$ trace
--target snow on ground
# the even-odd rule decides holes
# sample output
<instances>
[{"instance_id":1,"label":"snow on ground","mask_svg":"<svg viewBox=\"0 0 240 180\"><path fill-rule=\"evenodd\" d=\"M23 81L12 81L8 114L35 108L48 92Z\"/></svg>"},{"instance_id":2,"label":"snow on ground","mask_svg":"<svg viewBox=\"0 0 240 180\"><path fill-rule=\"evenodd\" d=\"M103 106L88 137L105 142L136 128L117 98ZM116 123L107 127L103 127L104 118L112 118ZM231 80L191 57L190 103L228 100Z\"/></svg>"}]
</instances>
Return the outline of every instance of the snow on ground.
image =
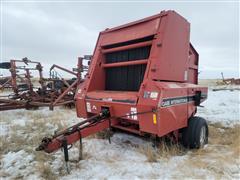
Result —
<instances>
[{"instance_id":1,"label":"snow on ground","mask_svg":"<svg viewBox=\"0 0 240 180\"><path fill-rule=\"evenodd\" d=\"M21 150L17 152L10 152L4 155L3 154L2 164L2 168L6 170L6 172L17 177L22 175L23 174L28 174L29 171L31 171L31 163L32 163L34 159L32 155L29 154L23 150Z\"/></svg>"},{"instance_id":2,"label":"snow on ground","mask_svg":"<svg viewBox=\"0 0 240 180\"><path fill-rule=\"evenodd\" d=\"M240 123L240 91L237 90L233 91L228 90L220 91L212 91L212 88L210 88L208 94L208 99L201 105L205 106L202 108L198 108L198 116L201 116L207 119L208 121L213 122L219 122L227 126L231 125L238 124Z\"/></svg>"},{"instance_id":3,"label":"snow on ground","mask_svg":"<svg viewBox=\"0 0 240 180\"><path fill-rule=\"evenodd\" d=\"M51 112L46 108L32 111L20 110L16 110L0 112L0 179L13 179L17 178L24 179L119 179L148 179L191 178L205 178L240 179L240 169L239 150L235 151L228 143L221 143L221 139L216 139L219 134L210 134L209 143L204 149L197 151L187 151L164 157L160 155L156 158L156 162L150 162L148 156L147 150L142 150L146 147L151 147L151 143L146 139L128 134L118 132L113 135L111 139L111 144L105 139L99 139L95 137L87 138L83 139L84 153L84 159L78 162L74 161L78 159L78 144L74 145L70 152L70 174L66 173L63 155L61 151L48 155L44 153L34 151L42 137L55 133L53 132L73 124L79 121L76 117L75 111L66 109L60 107ZM223 137L231 128L239 124L239 107L240 103L239 98L239 91L217 91L213 92L210 88L207 102L203 102L204 108L199 108L198 115L206 118L211 124L217 122L221 123L225 126L215 129L212 125L210 130L218 132ZM239 149L239 143L236 148Z\"/></svg>"}]
</instances>

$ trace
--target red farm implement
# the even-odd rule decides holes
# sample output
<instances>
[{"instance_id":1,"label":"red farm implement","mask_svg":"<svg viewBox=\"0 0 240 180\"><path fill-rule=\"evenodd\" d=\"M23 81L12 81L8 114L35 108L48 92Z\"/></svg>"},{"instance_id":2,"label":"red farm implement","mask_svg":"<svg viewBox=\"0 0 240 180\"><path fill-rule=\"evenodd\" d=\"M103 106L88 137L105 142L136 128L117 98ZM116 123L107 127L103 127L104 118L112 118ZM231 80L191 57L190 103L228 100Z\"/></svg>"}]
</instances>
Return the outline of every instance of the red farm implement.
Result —
<instances>
[{"instance_id":1,"label":"red farm implement","mask_svg":"<svg viewBox=\"0 0 240 180\"><path fill-rule=\"evenodd\" d=\"M140 135L150 135L156 138L166 136L170 136L177 141L181 139L184 145L191 148L199 148L206 144L208 139L208 127L206 121L202 118L193 116L197 113L197 106L207 98L207 88L198 85L198 63L199 65L198 53L190 42L190 23L174 11L162 11L161 13L147 18L100 32L96 45L90 67L85 81L79 85L75 96L76 102L76 109L78 117L86 118L86 120L54 135L52 138L44 138L37 150L42 150L49 153L53 152L63 147L65 154L65 160L68 161L68 145L80 140L82 138L105 129L112 128L118 129Z\"/></svg>"},{"instance_id":2,"label":"red farm implement","mask_svg":"<svg viewBox=\"0 0 240 180\"><path fill-rule=\"evenodd\" d=\"M77 85L83 82L81 75L81 73L87 69L87 66L83 66L83 62L84 58L78 58L78 64L74 71L65 68L57 65L53 65L50 69L50 78L43 78L43 68L40 62L32 61L26 58L21 59L23 60L12 60L9 62L0 63L0 68L10 70L11 76L9 77L2 83L1 88L4 89L8 87L12 88L13 93L6 95L0 96L0 111L13 109L24 108L28 109L35 108L43 106L48 106L52 111L55 106L65 105L70 106L75 104L74 97L76 91ZM73 76L74 78L69 79L62 78L59 74L57 70L63 71ZM38 77L32 77L32 73L36 76Z\"/></svg>"}]
</instances>

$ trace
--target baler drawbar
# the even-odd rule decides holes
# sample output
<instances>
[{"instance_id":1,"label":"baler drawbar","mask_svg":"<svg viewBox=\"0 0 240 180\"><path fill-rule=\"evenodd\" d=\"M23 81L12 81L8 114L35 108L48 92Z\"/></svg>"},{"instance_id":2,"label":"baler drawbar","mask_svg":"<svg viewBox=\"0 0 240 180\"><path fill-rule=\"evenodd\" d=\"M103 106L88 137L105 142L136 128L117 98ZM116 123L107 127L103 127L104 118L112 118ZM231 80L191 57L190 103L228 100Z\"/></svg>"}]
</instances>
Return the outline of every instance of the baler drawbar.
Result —
<instances>
[{"instance_id":1,"label":"baler drawbar","mask_svg":"<svg viewBox=\"0 0 240 180\"><path fill-rule=\"evenodd\" d=\"M63 146L63 141L67 139L67 145L70 145L80 139L84 137L88 136L89 133L85 133L84 129L87 129L90 133L92 129L93 133L94 131L94 127L95 129L97 125L99 127L101 126L103 128L98 129L98 131L109 127L109 125L105 125L104 121L105 122L109 116L109 111L107 110L103 110L102 112L87 119L70 127L65 130L58 132L55 134L50 138L47 137L43 138L42 142L36 150L39 151L43 150L48 153L50 153L56 150L57 150Z\"/></svg>"},{"instance_id":2,"label":"baler drawbar","mask_svg":"<svg viewBox=\"0 0 240 180\"><path fill-rule=\"evenodd\" d=\"M130 115L125 115L118 117L111 117L108 109L103 109L102 112L78 123L62 131L57 132L51 137L45 137L43 138L41 143L36 149L36 151L44 151L48 153L54 152L55 151L63 147L64 141L65 140L67 140L67 145L71 145L80 139L96 133L97 132L107 129L111 127L111 122L110 120L114 118L122 118ZM132 115L138 115L155 112L154 108L153 110L144 112L140 112L131 114Z\"/></svg>"},{"instance_id":3,"label":"baler drawbar","mask_svg":"<svg viewBox=\"0 0 240 180\"><path fill-rule=\"evenodd\" d=\"M36 151L44 151L48 153L51 153L61 148L63 148L64 152L64 157L66 164L67 170L69 173L68 160L69 162L69 157L68 153L69 147L68 148L69 144L71 149L72 144L78 141L79 140L80 147L79 148L79 160L83 159L82 158L82 138L83 138L96 133L100 131L102 131L106 129L110 129L111 125L111 119L114 118L122 118L126 116L127 115L124 115L120 117L111 117L110 114L109 109L103 109L100 113L78 123L62 131L57 132L51 137L45 137L43 138L41 143L36 149ZM132 114L130 115L138 115L153 112L156 110L151 110L153 111L140 112ZM110 136L109 137L109 143L111 143Z\"/></svg>"}]
</instances>

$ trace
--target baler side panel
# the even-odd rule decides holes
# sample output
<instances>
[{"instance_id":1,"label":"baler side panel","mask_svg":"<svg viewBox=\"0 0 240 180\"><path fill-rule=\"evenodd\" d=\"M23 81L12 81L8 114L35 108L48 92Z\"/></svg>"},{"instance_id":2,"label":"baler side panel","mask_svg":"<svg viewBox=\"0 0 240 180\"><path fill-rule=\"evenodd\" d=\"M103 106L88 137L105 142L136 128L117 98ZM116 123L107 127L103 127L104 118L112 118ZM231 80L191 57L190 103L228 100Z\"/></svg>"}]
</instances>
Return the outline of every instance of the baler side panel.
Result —
<instances>
[{"instance_id":1,"label":"baler side panel","mask_svg":"<svg viewBox=\"0 0 240 180\"><path fill-rule=\"evenodd\" d=\"M157 110L158 103L161 95L161 91L157 85L155 85L159 82L150 81L146 81L148 82L144 83L142 88L140 92L138 103L138 112L141 112L153 110ZM153 115L154 114L155 114L157 119L159 119L159 115L156 111L155 113L150 113L139 116L139 125L140 131L149 133L156 134L158 133L158 129L157 122L154 122Z\"/></svg>"},{"instance_id":2,"label":"baler side panel","mask_svg":"<svg viewBox=\"0 0 240 180\"><path fill-rule=\"evenodd\" d=\"M196 92L201 92L201 103L206 100L206 99L208 95L208 88L206 87L202 87L198 85L199 86L196 86L188 87L188 96L194 96L198 93ZM192 101L188 103L188 118L195 115L197 112L197 106L196 106L194 101Z\"/></svg>"},{"instance_id":3,"label":"baler side panel","mask_svg":"<svg viewBox=\"0 0 240 180\"><path fill-rule=\"evenodd\" d=\"M198 84L198 54L191 44L190 42L189 56L188 63L188 80L187 82L189 83Z\"/></svg>"},{"instance_id":4,"label":"baler side panel","mask_svg":"<svg viewBox=\"0 0 240 180\"><path fill-rule=\"evenodd\" d=\"M84 99L78 99L76 102L76 106L77 116L81 118L87 118L88 117L87 114L86 104Z\"/></svg>"},{"instance_id":5,"label":"baler side panel","mask_svg":"<svg viewBox=\"0 0 240 180\"><path fill-rule=\"evenodd\" d=\"M83 83L79 84L79 85L76 92L74 99L75 99L76 110L77 114L78 117L87 118L87 113L85 103L86 105L85 101L84 96L85 98L86 91L86 87L89 81L87 80L86 79Z\"/></svg>"},{"instance_id":6,"label":"baler side panel","mask_svg":"<svg viewBox=\"0 0 240 180\"><path fill-rule=\"evenodd\" d=\"M102 39L102 37L100 33L99 37L94 54L89 71L89 75L88 79L89 83L87 87L86 86L86 91L99 90L104 90L105 86L105 72L103 68L101 66L102 63L104 63L104 56L101 52L101 48L100 43Z\"/></svg>"},{"instance_id":7,"label":"baler side panel","mask_svg":"<svg viewBox=\"0 0 240 180\"><path fill-rule=\"evenodd\" d=\"M159 109L158 130L158 136L163 136L173 131L187 126L188 115L187 110L188 112L188 102L183 102L187 100L180 100L183 99L187 99L188 93L186 88L170 88L168 89L163 89L162 92L161 96L161 100L159 103ZM167 103L170 102L170 104Z\"/></svg>"},{"instance_id":8,"label":"baler side panel","mask_svg":"<svg viewBox=\"0 0 240 180\"><path fill-rule=\"evenodd\" d=\"M152 57L155 57L150 61L152 61L150 77L155 80L173 81L178 82L187 82L187 68L188 70L187 64L189 49L189 40L190 24L183 18L175 13L171 11L166 16L162 16L160 26L158 33L158 43L153 46Z\"/></svg>"}]
</instances>

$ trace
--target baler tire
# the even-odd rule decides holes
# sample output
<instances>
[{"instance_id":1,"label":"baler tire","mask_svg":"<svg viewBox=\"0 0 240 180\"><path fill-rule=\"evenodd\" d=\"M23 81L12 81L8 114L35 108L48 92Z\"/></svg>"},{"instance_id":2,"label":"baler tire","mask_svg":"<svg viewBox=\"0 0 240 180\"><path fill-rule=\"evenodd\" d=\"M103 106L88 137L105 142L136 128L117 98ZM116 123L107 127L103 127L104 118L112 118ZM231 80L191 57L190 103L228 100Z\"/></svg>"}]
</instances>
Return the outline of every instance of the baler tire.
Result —
<instances>
[{"instance_id":1,"label":"baler tire","mask_svg":"<svg viewBox=\"0 0 240 180\"><path fill-rule=\"evenodd\" d=\"M208 143L208 126L206 120L200 117L191 117L188 122L188 127L184 128L182 132L182 144L186 147L192 149L197 149L201 148L206 144Z\"/></svg>"}]
</instances>

